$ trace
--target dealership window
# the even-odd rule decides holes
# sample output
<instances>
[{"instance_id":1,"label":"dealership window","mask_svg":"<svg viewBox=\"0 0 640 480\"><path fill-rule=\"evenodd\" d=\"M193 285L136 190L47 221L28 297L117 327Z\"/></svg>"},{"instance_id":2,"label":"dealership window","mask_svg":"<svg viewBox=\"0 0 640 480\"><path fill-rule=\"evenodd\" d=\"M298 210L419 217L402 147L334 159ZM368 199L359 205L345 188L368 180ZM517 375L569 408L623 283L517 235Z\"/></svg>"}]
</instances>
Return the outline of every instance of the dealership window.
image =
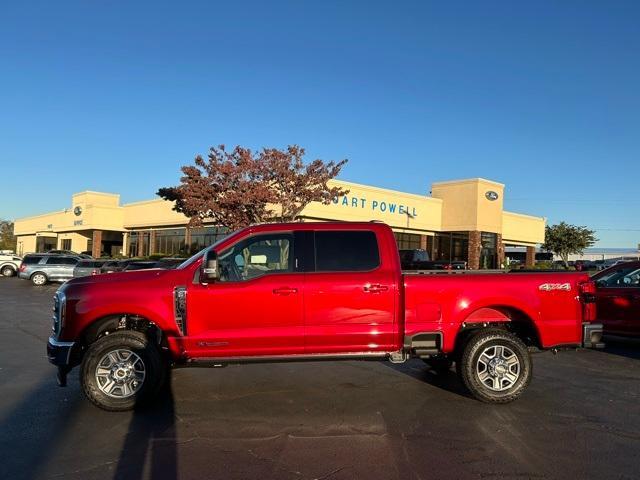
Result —
<instances>
[{"instance_id":1,"label":"dealership window","mask_svg":"<svg viewBox=\"0 0 640 480\"><path fill-rule=\"evenodd\" d=\"M154 249L153 250L155 254L174 255L186 254L185 247L185 228L179 228L175 229L159 230L155 231Z\"/></svg>"},{"instance_id":2,"label":"dealership window","mask_svg":"<svg viewBox=\"0 0 640 480\"><path fill-rule=\"evenodd\" d=\"M493 269L497 267L497 234L488 232L481 232L481 241L480 264L480 269Z\"/></svg>"},{"instance_id":3,"label":"dealership window","mask_svg":"<svg viewBox=\"0 0 640 480\"><path fill-rule=\"evenodd\" d=\"M134 231L130 232L128 242L129 246L128 247L129 256L134 257L139 255L144 256L149 256L149 240L150 236L149 232L138 231ZM143 250L140 252L140 248Z\"/></svg>"},{"instance_id":4,"label":"dealership window","mask_svg":"<svg viewBox=\"0 0 640 480\"><path fill-rule=\"evenodd\" d=\"M191 229L189 249L190 253L194 253L206 247L211 245L228 234L228 229L224 227L205 227L203 228L197 228Z\"/></svg>"},{"instance_id":5,"label":"dealership window","mask_svg":"<svg viewBox=\"0 0 640 480\"><path fill-rule=\"evenodd\" d=\"M36 253L44 253L57 248L57 237L41 236L36 237Z\"/></svg>"},{"instance_id":6,"label":"dealership window","mask_svg":"<svg viewBox=\"0 0 640 480\"><path fill-rule=\"evenodd\" d=\"M63 239L61 243L61 249L64 250L71 250L71 239Z\"/></svg>"},{"instance_id":7,"label":"dealership window","mask_svg":"<svg viewBox=\"0 0 640 480\"><path fill-rule=\"evenodd\" d=\"M429 237L427 243L428 251L430 251L434 260L445 261L468 261L468 232L447 232L445 233L436 233L433 238Z\"/></svg>"},{"instance_id":8,"label":"dealership window","mask_svg":"<svg viewBox=\"0 0 640 480\"><path fill-rule=\"evenodd\" d=\"M421 235L415 234L404 233L394 232L399 251L400 250L404 250L421 249Z\"/></svg>"},{"instance_id":9,"label":"dealership window","mask_svg":"<svg viewBox=\"0 0 640 480\"><path fill-rule=\"evenodd\" d=\"M377 240L374 232L368 231L317 231L315 235L315 249L316 271L332 272L336 271L368 271L377 267L380 262Z\"/></svg>"}]
</instances>

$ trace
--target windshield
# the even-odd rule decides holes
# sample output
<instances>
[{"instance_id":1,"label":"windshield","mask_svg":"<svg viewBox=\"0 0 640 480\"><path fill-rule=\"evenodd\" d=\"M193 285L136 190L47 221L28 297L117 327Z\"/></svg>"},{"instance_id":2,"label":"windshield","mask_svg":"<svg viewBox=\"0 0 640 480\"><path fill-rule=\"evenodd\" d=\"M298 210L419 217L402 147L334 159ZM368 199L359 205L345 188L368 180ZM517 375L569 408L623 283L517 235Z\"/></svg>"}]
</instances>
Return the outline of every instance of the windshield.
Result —
<instances>
[{"instance_id":1,"label":"windshield","mask_svg":"<svg viewBox=\"0 0 640 480\"><path fill-rule=\"evenodd\" d=\"M204 248L186 260L176 267L176 269L182 269L187 267L192 264L196 261L203 255L205 251L216 247L230 237L238 232L240 230L236 230L231 232L225 236L221 238L213 244L209 246Z\"/></svg>"}]
</instances>

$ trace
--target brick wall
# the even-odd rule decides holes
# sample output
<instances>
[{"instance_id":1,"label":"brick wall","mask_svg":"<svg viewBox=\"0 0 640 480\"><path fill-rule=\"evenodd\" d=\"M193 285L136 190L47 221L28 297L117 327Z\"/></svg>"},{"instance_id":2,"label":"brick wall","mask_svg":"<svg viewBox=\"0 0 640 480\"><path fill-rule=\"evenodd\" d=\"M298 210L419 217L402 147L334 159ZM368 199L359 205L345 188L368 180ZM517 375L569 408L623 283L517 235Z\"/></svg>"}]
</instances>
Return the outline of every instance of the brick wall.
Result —
<instances>
[{"instance_id":1,"label":"brick wall","mask_svg":"<svg viewBox=\"0 0 640 480\"><path fill-rule=\"evenodd\" d=\"M102 246L102 230L94 230L92 238L92 256L95 258L100 258L101 254Z\"/></svg>"},{"instance_id":2,"label":"brick wall","mask_svg":"<svg viewBox=\"0 0 640 480\"><path fill-rule=\"evenodd\" d=\"M481 231L469 231L468 254L468 268L475 270L479 269L480 263L481 239Z\"/></svg>"},{"instance_id":3,"label":"brick wall","mask_svg":"<svg viewBox=\"0 0 640 480\"><path fill-rule=\"evenodd\" d=\"M502 241L502 236L501 234L497 234L497 246L496 244L497 252L497 268L502 268L503 265L505 261L505 247Z\"/></svg>"},{"instance_id":4,"label":"brick wall","mask_svg":"<svg viewBox=\"0 0 640 480\"><path fill-rule=\"evenodd\" d=\"M526 248L526 256L525 265L528 269L529 268L533 267L535 263L535 247L529 246L527 247Z\"/></svg>"}]
</instances>

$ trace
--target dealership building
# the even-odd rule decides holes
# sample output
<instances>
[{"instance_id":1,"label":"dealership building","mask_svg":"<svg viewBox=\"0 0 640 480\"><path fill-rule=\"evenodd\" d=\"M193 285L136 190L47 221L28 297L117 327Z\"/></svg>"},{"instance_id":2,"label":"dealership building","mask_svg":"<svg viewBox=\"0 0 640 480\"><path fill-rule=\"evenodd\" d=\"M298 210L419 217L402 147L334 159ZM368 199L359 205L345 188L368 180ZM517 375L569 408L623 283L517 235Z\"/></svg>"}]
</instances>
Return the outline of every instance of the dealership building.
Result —
<instances>
[{"instance_id":1,"label":"dealership building","mask_svg":"<svg viewBox=\"0 0 640 480\"><path fill-rule=\"evenodd\" d=\"M326 205L314 202L305 207L300 219L304 221L381 221L393 227L400 249L426 249L433 260L467 261L469 268L497 268L505 261L505 248L524 247L527 265L532 265L535 257L535 247L544 241L545 218L504 211L503 206L505 186L501 183L479 178L432 183L430 195L418 195L337 180L330 183L348 190L347 194ZM121 205L119 194L84 191L73 195L66 209L16 220L14 230L17 240L17 253L43 252L53 249L72 250L78 252L89 251L94 256L106 255L145 256L154 254L183 255L211 244L226 233L216 225L206 225L202 228L187 228L188 218L172 209L172 203L159 198Z\"/></svg>"}]
</instances>

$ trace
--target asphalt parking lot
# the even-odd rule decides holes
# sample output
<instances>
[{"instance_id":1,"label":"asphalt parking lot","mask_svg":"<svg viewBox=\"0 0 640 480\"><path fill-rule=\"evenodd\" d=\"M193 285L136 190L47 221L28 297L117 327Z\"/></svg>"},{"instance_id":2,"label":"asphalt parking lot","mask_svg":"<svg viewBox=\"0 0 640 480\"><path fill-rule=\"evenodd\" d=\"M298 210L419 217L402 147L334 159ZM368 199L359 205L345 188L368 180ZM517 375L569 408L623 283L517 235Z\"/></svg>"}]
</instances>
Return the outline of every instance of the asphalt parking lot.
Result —
<instances>
[{"instance_id":1,"label":"asphalt parking lot","mask_svg":"<svg viewBox=\"0 0 640 480\"><path fill-rule=\"evenodd\" d=\"M497 407L483 404L465 396L453 372L443 378L431 374L419 360L398 366L377 362L326 362L233 366L222 369L174 369L170 390L154 407L138 412L106 413L92 406L80 392L76 370L71 374L68 388L57 388L53 368L46 360L45 347L50 328L51 300L57 284L38 288L16 278L0 279L0 479L64 478L69 479L139 478L170 479L412 479L640 478L640 344L632 341L616 342L604 350L535 354L534 379L524 397L512 404Z\"/></svg>"}]
</instances>

